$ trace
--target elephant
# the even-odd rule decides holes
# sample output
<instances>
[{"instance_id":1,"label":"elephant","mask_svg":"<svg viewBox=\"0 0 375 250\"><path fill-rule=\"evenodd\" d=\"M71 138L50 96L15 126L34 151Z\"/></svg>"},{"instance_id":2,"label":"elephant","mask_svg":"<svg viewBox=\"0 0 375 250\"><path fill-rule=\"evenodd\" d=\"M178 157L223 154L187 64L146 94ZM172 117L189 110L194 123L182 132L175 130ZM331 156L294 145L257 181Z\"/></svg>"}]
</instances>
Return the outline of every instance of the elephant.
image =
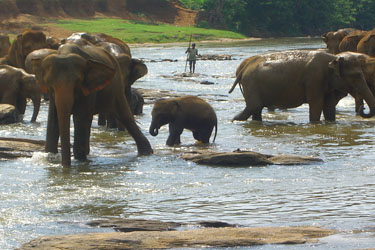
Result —
<instances>
[{"instance_id":1,"label":"elephant","mask_svg":"<svg viewBox=\"0 0 375 250\"><path fill-rule=\"evenodd\" d=\"M4 57L0 59L0 64L5 64L19 68L25 69L25 60L27 55L31 52L38 49L47 48L46 37L44 33L40 31L31 30L27 30L20 34L19 34L13 42L9 50L8 54Z\"/></svg>"},{"instance_id":2,"label":"elephant","mask_svg":"<svg viewBox=\"0 0 375 250\"><path fill-rule=\"evenodd\" d=\"M149 132L152 136L157 136L160 127L166 124L169 124L169 136L166 143L169 147L181 143L180 136L185 129L191 130L195 139L204 143L209 143L209 140L214 127L215 127L215 133L213 141L215 141L217 133L217 118L214 110L211 105L202 99L195 96L185 96L181 97L164 99L155 102L152 111L152 119Z\"/></svg>"},{"instance_id":3,"label":"elephant","mask_svg":"<svg viewBox=\"0 0 375 250\"><path fill-rule=\"evenodd\" d=\"M7 55L8 51L10 47L10 42L9 37L8 35L0 34L0 57L2 57L6 55Z\"/></svg>"},{"instance_id":4,"label":"elephant","mask_svg":"<svg viewBox=\"0 0 375 250\"><path fill-rule=\"evenodd\" d=\"M369 56L361 53L349 52L343 52L336 55L343 57L357 57L358 59L361 63L362 70L368 86L372 94L375 96L375 58ZM364 105L363 101L363 97L361 95L357 90L352 88L353 89L349 89L349 94L354 97L355 101L355 109L356 113L359 113L360 108Z\"/></svg>"},{"instance_id":5,"label":"elephant","mask_svg":"<svg viewBox=\"0 0 375 250\"><path fill-rule=\"evenodd\" d=\"M375 30L372 30L368 32L367 33L359 42L357 46L357 52L369 55L370 56L375 56Z\"/></svg>"},{"instance_id":6,"label":"elephant","mask_svg":"<svg viewBox=\"0 0 375 250\"><path fill-rule=\"evenodd\" d=\"M131 53L129 46L126 43L119 39L108 35L103 33L100 33L96 35L104 41L102 42L105 42L117 45L120 49L121 53L129 55L130 57L132 56Z\"/></svg>"},{"instance_id":7,"label":"elephant","mask_svg":"<svg viewBox=\"0 0 375 250\"><path fill-rule=\"evenodd\" d=\"M370 113L365 113L361 108L359 112L362 117L367 118L372 117L375 113L375 99L368 86L365 79L360 60L355 56L338 56L321 51L295 50L253 56L241 63L242 68L229 92L230 94L238 83L243 90L243 95L246 102L246 108L240 113L233 118L233 120L247 120L251 115L253 120L262 121L262 108L273 105L280 108L292 108L297 107L305 103L309 103L309 118L311 122L319 121L322 111L326 121L335 121L335 106L342 97L346 96L350 89L354 89L364 98L370 109Z\"/></svg>"},{"instance_id":8,"label":"elephant","mask_svg":"<svg viewBox=\"0 0 375 250\"><path fill-rule=\"evenodd\" d=\"M44 80L42 79L37 79L39 78L37 77L41 75L40 71L41 71L41 59L44 59L47 56L51 54L56 54L58 50L46 48L45 49L41 49L35 50L28 54L25 60L25 69L27 73L34 74L36 75L36 80L38 85L42 85L38 82ZM49 96L48 93L42 93L44 101L45 100L49 100ZM40 59L40 60L36 60L39 59Z\"/></svg>"},{"instance_id":9,"label":"elephant","mask_svg":"<svg viewBox=\"0 0 375 250\"><path fill-rule=\"evenodd\" d=\"M357 30L350 33L342 39L342 40L339 45L339 52L343 52L348 51L356 52L357 50L357 46L359 42L367 33L367 31Z\"/></svg>"},{"instance_id":10,"label":"elephant","mask_svg":"<svg viewBox=\"0 0 375 250\"><path fill-rule=\"evenodd\" d=\"M34 108L31 120L31 122L35 122L37 118L39 112L41 100L41 92L39 88L36 83L35 75L26 73L23 69L16 68L8 65L0 65L0 103L10 104L15 106L19 114L22 115L25 113L26 105L26 101L28 97L32 100Z\"/></svg>"},{"instance_id":11,"label":"elephant","mask_svg":"<svg viewBox=\"0 0 375 250\"><path fill-rule=\"evenodd\" d=\"M343 38L349 34L350 33L356 30L357 29L349 28L344 28L336 31L331 31L326 33L321 36L322 40L327 44L327 48L329 53L335 54L339 53L339 45Z\"/></svg>"},{"instance_id":12,"label":"elephant","mask_svg":"<svg viewBox=\"0 0 375 250\"><path fill-rule=\"evenodd\" d=\"M47 152L57 153L58 138L61 137L62 166L71 166L70 143L70 115L73 114L74 130L74 136L73 153L76 160L86 160L89 153L89 143L90 131L93 115L98 113L113 114L126 128L129 133L134 139L137 145L138 155L149 155L153 153L152 148L148 140L139 129L130 110L129 105L124 94L123 75L116 59L109 53L103 49L96 46L88 46L81 47L74 44L66 44L60 46L56 54L47 55L44 59L33 59L36 60L41 60L41 72L36 72L38 79L44 79L38 82L45 93L48 89L50 93L50 98L47 127L46 146L45 148Z\"/></svg>"},{"instance_id":13,"label":"elephant","mask_svg":"<svg viewBox=\"0 0 375 250\"><path fill-rule=\"evenodd\" d=\"M137 113L135 109L133 109L134 105L131 105L135 102L132 99L134 95L131 87L135 81L139 79L148 73L148 69L142 60L131 58L130 49L125 50L117 44L110 42L101 42L96 45L103 48L115 57L119 63L121 71L124 76L125 95L131 108L132 114L136 115ZM104 117L101 114L99 120L99 125L103 126L107 123L107 127L113 128L117 128L117 122L113 120L113 117ZM124 128L119 127L120 131ZM137 97L136 101L140 99Z\"/></svg>"}]
</instances>

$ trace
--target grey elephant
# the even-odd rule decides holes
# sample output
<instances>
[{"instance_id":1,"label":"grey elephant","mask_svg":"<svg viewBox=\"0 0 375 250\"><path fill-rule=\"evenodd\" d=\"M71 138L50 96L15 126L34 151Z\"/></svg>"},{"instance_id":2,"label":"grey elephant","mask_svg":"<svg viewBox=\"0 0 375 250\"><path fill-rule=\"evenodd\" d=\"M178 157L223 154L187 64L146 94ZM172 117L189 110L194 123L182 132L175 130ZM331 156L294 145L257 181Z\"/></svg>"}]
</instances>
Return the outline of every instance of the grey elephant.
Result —
<instances>
[{"instance_id":1,"label":"grey elephant","mask_svg":"<svg viewBox=\"0 0 375 250\"><path fill-rule=\"evenodd\" d=\"M90 132L93 115L98 113L109 114L113 114L126 128L129 133L134 139L137 145L138 155L148 155L153 153L152 147L137 125L131 112L124 93L123 76L118 63L114 57L102 48L95 46L85 46L81 47L74 44L66 44L60 46L56 54L50 54L42 59L40 58L33 59L36 65L41 65L41 70L37 72L38 78L43 80L38 82L43 92L49 91L50 95L45 152L57 153L58 142L59 136L61 140L61 144L62 166L71 166L70 123L70 116L73 115L74 131L74 136L73 153L76 160L87 160L87 156L90 151Z\"/></svg>"},{"instance_id":2,"label":"grey elephant","mask_svg":"<svg viewBox=\"0 0 375 250\"><path fill-rule=\"evenodd\" d=\"M340 52L339 50L339 46L344 37L351 33L352 32L356 31L356 29L350 28L345 28L335 31L331 31L326 33L321 36L322 39L327 45L328 52L331 53L336 54Z\"/></svg>"},{"instance_id":3,"label":"grey elephant","mask_svg":"<svg viewBox=\"0 0 375 250\"><path fill-rule=\"evenodd\" d=\"M10 104L15 106L19 114L24 115L26 108L26 102L28 97L33 101L34 108L31 120L31 122L35 122L37 118L39 112L41 100L41 92L39 88L36 83L35 75L26 73L23 69L16 68L8 65L0 65L0 103Z\"/></svg>"},{"instance_id":4,"label":"grey elephant","mask_svg":"<svg viewBox=\"0 0 375 250\"><path fill-rule=\"evenodd\" d=\"M200 98L193 96L186 96L182 97L172 98L157 101L154 105L152 112L152 120L149 131L152 136L157 136L161 126L169 124L169 135L166 144L170 146L181 143L180 136L184 129L191 130L195 139L204 143L208 143L214 127L215 127L215 133L213 141L215 141L217 132L217 119L215 111L207 102Z\"/></svg>"},{"instance_id":5,"label":"grey elephant","mask_svg":"<svg viewBox=\"0 0 375 250\"><path fill-rule=\"evenodd\" d=\"M253 56L243 61L239 66L240 70L234 83L229 93L233 91L237 84L241 85L246 103L246 108L232 120L247 120L251 115L253 120L262 120L262 108L272 105L281 108L292 108L297 107L305 103L309 103L309 117L311 122L319 121L322 111L326 120L335 121L335 109L336 105L341 98L347 95L350 90L354 89L364 98L370 109L369 113L365 114L362 108L359 112L361 116L367 118L375 115L375 99L368 86L362 69L360 60L355 56L337 56L321 51L296 50Z\"/></svg>"}]
</instances>

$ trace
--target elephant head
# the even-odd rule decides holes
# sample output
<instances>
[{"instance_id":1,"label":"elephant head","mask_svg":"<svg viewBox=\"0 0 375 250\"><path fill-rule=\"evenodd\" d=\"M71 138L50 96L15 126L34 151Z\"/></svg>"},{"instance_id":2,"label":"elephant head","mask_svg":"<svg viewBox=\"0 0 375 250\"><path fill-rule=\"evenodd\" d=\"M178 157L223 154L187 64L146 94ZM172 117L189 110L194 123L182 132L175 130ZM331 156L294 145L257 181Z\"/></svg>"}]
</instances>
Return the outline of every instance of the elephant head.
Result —
<instances>
[{"instance_id":1,"label":"elephant head","mask_svg":"<svg viewBox=\"0 0 375 250\"><path fill-rule=\"evenodd\" d=\"M343 38L351 32L355 31L355 29L349 28L343 28L345 29L340 29L336 31L331 31L322 35L321 37L323 41L327 44L328 52L334 54L340 53L339 52L339 45Z\"/></svg>"},{"instance_id":2,"label":"elephant head","mask_svg":"<svg viewBox=\"0 0 375 250\"><path fill-rule=\"evenodd\" d=\"M40 31L28 30L18 35L14 41L10 49L9 48L8 61L9 65L25 69L25 60L28 54L33 51L38 49L47 48L46 37L44 33Z\"/></svg>"},{"instance_id":3,"label":"elephant head","mask_svg":"<svg viewBox=\"0 0 375 250\"><path fill-rule=\"evenodd\" d=\"M125 86L132 86L135 81L144 76L148 73L148 69L146 65L140 60L131 58L131 57L125 54L121 54L117 56L116 57L116 58L119 63L125 81Z\"/></svg>"},{"instance_id":4,"label":"elephant head","mask_svg":"<svg viewBox=\"0 0 375 250\"><path fill-rule=\"evenodd\" d=\"M153 136L157 136L159 131L160 127L174 121L178 115L179 105L177 101L169 100L158 100L154 105L152 112L152 119L151 124L149 129L149 133Z\"/></svg>"},{"instance_id":5,"label":"elephant head","mask_svg":"<svg viewBox=\"0 0 375 250\"><path fill-rule=\"evenodd\" d=\"M357 52L363 53L368 55L371 56L375 56L375 31L373 30L372 30L368 32L367 33L359 42L357 46Z\"/></svg>"},{"instance_id":6,"label":"elephant head","mask_svg":"<svg viewBox=\"0 0 375 250\"><path fill-rule=\"evenodd\" d=\"M368 114L364 113L364 108L362 107L359 111L360 115L365 118L369 118L375 115L375 98L367 83L365 75L363 66L365 62L365 56L358 53L349 52L345 52L339 54L336 59L330 62L329 66L333 71L335 76L335 80L331 82L333 82L333 88L340 90L346 93L352 92L353 90L358 93L363 97L367 104L370 110Z\"/></svg>"}]
</instances>

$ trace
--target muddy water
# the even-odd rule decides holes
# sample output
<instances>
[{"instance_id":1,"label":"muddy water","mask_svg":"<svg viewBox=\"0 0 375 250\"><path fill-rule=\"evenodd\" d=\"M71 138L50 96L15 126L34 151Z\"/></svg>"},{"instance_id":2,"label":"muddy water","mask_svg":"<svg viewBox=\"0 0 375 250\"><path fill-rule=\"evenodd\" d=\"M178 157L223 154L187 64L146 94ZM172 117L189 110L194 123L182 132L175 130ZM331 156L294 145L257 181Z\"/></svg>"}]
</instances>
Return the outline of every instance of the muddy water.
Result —
<instances>
[{"instance_id":1,"label":"muddy water","mask_svg":"<svg viewBox=\"0 0 375 250\"><path fill-rule=\"evenodd\" d=\"M103 231L85 226L88 220L111 217L154 219L169 221L191 222L205 220L217 220L249 226L276 226L311 225L340 230L339 234L323 239L319 244L299 246L263 246L258 249L344 249L367 248L375 246L374 228L375 190L374 119L365 120L355 115L353 98L345 97L337 107L337 122L312 124L308 123L308 109L306 105L293 109L271 112L263 111L264 122L229 122L234 115L243 109L244 103L238 87L231 95L227 94L234 80L235 69L244 58L261 53L291 49L312 49L325 47L319 39L271 39L230 44L196 44L200 54L229 54L236 60L224 61L197 61L196 76L177 81L171 76L183 73L185 68L185 48L180 46L132 47L133 57L145 59L150 73L133 86L142 88L166 90L179 93L198 95L209 101L216 111L219 121L219 130L215 143L208 146L196 144L190 132L183 132L181 146L172 148L164 145L168 135L168 127L162 128L156 138L147 134L152 106L146 104L143 115L136 118L152 145L156 154L146 157L136 157L135 142L125 133L99 128L95 118L92 131L91 155L88 162L82 163L74 161L71 169L63 169L59 164L59 156L36 152L32 158L0 162L0 249L13 249L34 238L45 235ZM178 154L198 149L204 150L231 151L239 148L270 154L294 154L319 157L325 162L306 166L228 167L213 167L193 164L180 159ZM44 139L47 115L47 105L43 104L37 124L29 123L32 107L28 107L24 123L1 127L0 136ZM149 62L163 59L177 59L177 62ZM212 81L215 85L200 85L200 81Z\"/></svg>"}]
</instances>

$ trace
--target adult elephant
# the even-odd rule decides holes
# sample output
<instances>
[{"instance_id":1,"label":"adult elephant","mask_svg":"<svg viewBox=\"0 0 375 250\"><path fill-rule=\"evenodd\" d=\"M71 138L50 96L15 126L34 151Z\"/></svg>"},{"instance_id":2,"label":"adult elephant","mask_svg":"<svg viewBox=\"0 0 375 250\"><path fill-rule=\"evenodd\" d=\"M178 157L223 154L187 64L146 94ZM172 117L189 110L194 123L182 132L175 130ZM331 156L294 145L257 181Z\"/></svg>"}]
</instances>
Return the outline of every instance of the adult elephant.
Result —
<instances>
[{"instance_id":1,"label":"adult elephant","mask_svg":"<svg viewBox=\"0 0 375 250\"><path fill-rule=\"evenodd\" d=\"M38 49L47 48L46 37L44 33L40 31L31 30L27 30L20 34L19 34L13 42L9 50L8 54L4 57L0 59L0 64L5 64L19 68L25 69L25 60L28 54L33 51Z\"/></svg>"},{"instance_id":2,"label":"adult elephant","mask_svg":"<svg viewBox=\"0 0 375 250\"><path fill-rule=\"evenodd\" d=\"M10 43L9 36L4 34L0 34L0 57L2 57L6 55L7 55L8 51L10 47Z\"/></svg>"},{"instance_id":3,"label":"adult elephant","mask_svg":"<svg viewBox=\"0 0 375 250\"><path fill-rule=\"evenodd\" d=\"M242 65L242 69L239 73L229 93L233 91L236 85L239 83L243 90L243 94L246 102L246 108L232 120L247 120L251 115L253 120L262 120L261 114L263 107L272 106L283 108L292 108L297 107L305 103L309 103L309 117L311 122L319 121L322 111L326 120L332 121L335 120L335 107L337 103L342 97L346 96L350 89L356 89L366 101L370 109L369 113L365 114L362 108L360 111L360 115L367 118L375 115L375 98L368 87L361 67L361 63L356 56L347 56L343 57L337 56L321 51L313 51L295 50L254 56L245 60Z\"/></svg>"},{"instance_id":4,"label":"adult elephant","mask_svg":"<svg viewBox=\"0 0 375 250\"><path fill-rule=\"evenodd\" d=\"M357 46L357 52L369 55L370 56L375 56L375 30L372 30L368 32L367 33L359 42Z\"/></svg>"},{"instance_id":5,"label":"adult elephant","mask_svg":"<svg viewBox=\"0 0 375 250\"><path fill-rule=\"evenodd\" d=\"M372 94L375 96L375 58L361 53L349 52L343 52L338 54L338 56L343 57L356 57L361 63L362 70L368 86ZM355 100L355 110L358 114L359 113L360 109L364 104L362 95L355 89L354 88L350 88L349 90L349 94L353 96Z\"/></svg>"},{"instance_id":6,"label":"adult elephant","mask_svg":"<svg viewBox=\"0 0 375 250\"><path fill-rule=\"evenodd\" d=\"M342 39L342 40L339 45L339 52L343 52L347 51L356 52L357 50L357 46L359 42L367 33L367 31L357 30L355 31L350 33Z\"/></svg>"},{"instance_id":7,"label":"adult elephant","mask_svg":"<svg viewBox=\"0 0 375 250\"><path fill-rule=\"evenodd\" d=\"M339 53L339 45L343 38L346 36L350 33L356 30L357 29L349 28L344 28L336 31L331 31L326 33L321 36L322 40L326 43L327 47L329 53L335 54Z\"/></svg>"},{"instance_id":8,"label":"adult elephant","mask_svg":"<svg viewBox=\"0 0 375 250\"><path fill-rule=\"evenodd\" d=\"M27 97L32 100L34 108L31 120L31 122L35 122L37 118L39 112L41 99L41 93L39 88L36 84L35 75L26 73L23 69L16 68L8 65L0 65L0 103L10 104L15 106L19 114L23 115L25 113Z\"/></svg>"},{"instance_id":9,"label":"adult elephant","mask_svg":"<svg viewBox=\"0 0 375 250\"><path fill-rule=\"evenodd\" d=\"M122 46L117 43L114 43L105 41L96 44L101 47L107 51L115 57L119 63L124 82L123 83L125 87L125 95L130 106L132 113L136 115L137 113L136 107L144 103L136 103L137 100L142 101L142 98L133 98L134 94L132 87L136 80L140 79L148 73L148 69L142 60L132 58L129 47L121 41L124 45ZM99 125L103 126L107 124L107 127L112 128L118 128L123 131L123 127L119 126L117 122L112 117L108 116L106 118L103 114L99 114ZM112 38L113 41L114 37L106 36L107 39Z\"/></svg>"},{"instance_id":10,"label":"adult elephant","mask_svg":"<svg viewBox=\"0 0 375 250\"><path fill-rule=\"evenodd\" d=\"M74 130L74 142L73 149L74 157L79 160L85 160L89 151L89 141L92 118L95 113L111 113L124 125L137 144L138 154L143 155L151 155L153 151L149 142L136 124L124 94L124 87L121 73L118 62L113 56L103 49L95 46L86 46L82 47L72 44L67 44L60 46L57 54L52 54L42 59L41 66L42 68L41 75L37 77L44 80L38 82L45 92L48 88L51 93L48 118L46 146L46 151L57 153L58 138L61 137L62 166L71 166L70 149L70 115L73 114Z\"/></svg>"}]
</instances>

